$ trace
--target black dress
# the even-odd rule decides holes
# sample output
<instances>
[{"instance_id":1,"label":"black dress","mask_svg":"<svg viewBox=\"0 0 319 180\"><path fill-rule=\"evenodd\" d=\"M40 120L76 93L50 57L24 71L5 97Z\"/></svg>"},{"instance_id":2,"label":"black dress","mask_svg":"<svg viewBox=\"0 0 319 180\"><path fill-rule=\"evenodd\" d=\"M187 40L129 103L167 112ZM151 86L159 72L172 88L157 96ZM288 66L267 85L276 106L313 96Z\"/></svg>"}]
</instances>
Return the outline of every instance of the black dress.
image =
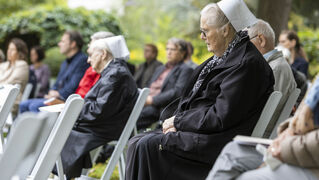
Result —
<instances>
[{"instance_id":1,"label":"black dress","mask_svg":"<svg viewBox=\"0 0 319 180\"><path fill-rule=\"evenodd\" d=\"M84 105L82 110L61 153L64 172L68 178L76 177L80 176L82 168L87 168L92 167L89 152L95 148L105 144L110 141L118 139L136 102L138 94L137 87L131 74L127 68L124 61L120 59L113 59L110 63L102 72L100 78L97 82L87 94L84 99Z\"/></svg>"},{"instance_id":2,"label":"black dress","mask_svg":"<svg viewBox=\"0 0 319 180\"><path fill-rule=\"evenodd\" d=\"M237 44L222 63L212 69L205 78L197 91L192 92L193 87L201 71L211 58L195 69L194 73L188 82L179 102L178 108L174 113L175 116L174 123L177 132L172 132L165 134L159 131L146 133L132 138L129 143L126 176L127 180L186 179L205 179L222 149L236 134L246 135L250 135L254 127L269 96L273 90L274 81L273 72L263 57L247 37ZM163 120L171 116L166 114L164 110L161 118Z\"/></svg>"}]
</instances>

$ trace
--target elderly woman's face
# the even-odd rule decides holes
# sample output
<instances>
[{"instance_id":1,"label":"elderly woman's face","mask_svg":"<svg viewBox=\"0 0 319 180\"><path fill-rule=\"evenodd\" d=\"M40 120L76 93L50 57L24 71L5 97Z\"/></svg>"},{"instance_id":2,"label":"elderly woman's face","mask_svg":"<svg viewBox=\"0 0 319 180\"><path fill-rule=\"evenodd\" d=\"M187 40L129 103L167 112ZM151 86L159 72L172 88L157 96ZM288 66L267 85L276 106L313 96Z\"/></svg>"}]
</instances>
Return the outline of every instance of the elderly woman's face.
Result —
<instances>
[{"instance_id":1,"label":"elderly woman's face","mask_svg":"<svg viewBox=\"0 0 319 180\"><path fill-rule=\"evenodd\" d=\"M203 17L201 17L200 27L202 32L201 35L201 39L204 40L207 46L208 51L213 53L219 57L223 55L225 48L225 38L221 32L216 28L207 25L207 18Z\"/></svg>"},{"instance_id":2,"label":"elderly woman's face","mask_svg":"<svg viewBox=\"0 0 319 180\"><path fill-rule=\"evenodd\" d=\"M19 56L17 49L15 45L16 44L10 43L8 47L7 53L7 57L10 62L13 62L17 60Z\"/></svg>"},{"instance_id":3,"label":"elderly woman's face","mask_svg":"<svg viewBox=\"0 0 319 180\"><path fill-rule=\"evenodd\" d=\"M171 43L167 43L166 50L166 54L168 62L178 62L182 60L183 59L183 55L179 49L175 44Z\"/></svg>"},{"instance_id":4,"label":"elderly woman's face","mask_svg":"<svg viewBox=\"0 0 319 180\"><path fill-rule=\"evenodd\" d=\"M92 49L91 47L86 51L88 52L88 56L89 56L87 61L97 73L101 73L102 72L104 68L104 64L102 62L103 60L102 55L102 51L95 48L96 49Z\"/></svg>"}]
</instances>

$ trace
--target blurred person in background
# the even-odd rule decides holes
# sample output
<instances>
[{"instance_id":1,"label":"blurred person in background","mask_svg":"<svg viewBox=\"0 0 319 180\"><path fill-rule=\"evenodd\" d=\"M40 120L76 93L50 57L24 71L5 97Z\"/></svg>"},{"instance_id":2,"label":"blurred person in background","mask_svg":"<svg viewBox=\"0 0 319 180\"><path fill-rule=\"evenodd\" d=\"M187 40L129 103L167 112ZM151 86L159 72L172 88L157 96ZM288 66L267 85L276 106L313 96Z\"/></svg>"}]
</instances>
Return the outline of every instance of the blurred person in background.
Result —
<instances>
[{"instance_id":1,"label":"blurred person in background","mask_svg":"<svg viewBox=\"0 0 319 180\"><path fill-rule=\"evenodd\" d=\"M166 49L167 63L158 67L155 71L149 83L150 93L147 98L145 105L141 113L137 122L137 129L144 129L148 127L159 120L160 113L162 109L166 106L172 101L176 99L180 96L185 85L188 79L191 75L193 71L190 67L186 65L183 61L187 55L187 44L184 40L176 38L172 38L167 41Z\"/></svg>"},{"instance_id":2,"label":"blurred person in background","mask_svg":"<svg viewBox=\"0 0 319 180\"><path fill-rule=\"evenodd\" d=\"M286 48L290 50L291 54L290 65L298 71L302 72L307 78L308 74L308 67L309 65L306 53L305 52L302 47L302 45L296 32L292 31L284 31L280 34L279 39L279 44Z\"/></svg>"},{"instance_id":3,"label":"blurred person in background","mask_svg":"<svg viewBox=\"0 0 319 180\"><path fill-rule=\"evenodd\" d=\"M9 43L7 51L7 59L9 60L0 64L0 84L19 84L20 86L20 92L15 102L12 110L13 116L13 117L17 115L19 104L20 101L24 90L29 78L29 67L26 61L27 61L28 55L28 48L25 42L22 40L18 38L13 38Z\"/></svg>"},{"instance_id":4,"label":"blurred person in background","mask_svg":"<svg viewBox=\"0 0 319 180\"><path fill-rule=\"evenodd\" d=\"M22 113L26 111L39 112L39 107L49 105L49 101L56 99L67 100L68 96L75 92L76 88L78 87L79 83L85 72L89 66L87 62L87 57L82 51L83 41L82 37L79 32L75 31L66 31L63 35L58 45L60 49L60 53L66 56L68 58L61 64L57 79L54 85L44 97L45 98L39 98L31 99L21 102L20 107L20 112Z\"/></svg>"},{"instance_id":5,"label":"blurred person in background","mask_svg":"<svg viewBox=\"0 0 319 180\"><path fill-rule=\"evenodd\" d=\"M192 60L192 56L194 51L194 48L191 42L187 42L187 56L184 61L185 65L186 64L193 69L194 69L199 65L195 64Z\"/></svg>"},{"instance_id":6,"label":"blurred person in background","mask_svg":"<svg viewBox=\"0 0 319 180\"><path fill-rule=\"evenodd\" d=\"M6 62L5 55L1 49L0 50L0 63L5 62L5 60Z\"/></svg>"},{"instance_id":7,"label":"blurred person in background","mask_svg":"<svg viewBox=\"0 0 319 180\"><path fill-rule=\"evenodd\" d=\"M30 58L32 65L30 65L30 71L31 69L34 73L36 77L37 85L39 85L41 86L37 95L36 98L42 98L48 92L50 84L50 79L51 73L50 69L47 64L44 64L43 61L45 57L45 53L43 48L39 46L35 46L31 48L30 54Z\"/></svg>"},{"instance_id":8,"label":"blurred person in background","mask_svg":"<svg viewBox=\"0 0 319 180\"><path fill-rule=\"evenodd\" d=\"M138 87L141 88L147 87L147 85L151 82L149 82L154 73L156 68L161 65L163 64L157 60L158 51L157 47L153 44L145 44L144 49L144 54L145 62L140 65L137 70L134 76L134 78L136 82Z\"/></svg>"}]
</instances>

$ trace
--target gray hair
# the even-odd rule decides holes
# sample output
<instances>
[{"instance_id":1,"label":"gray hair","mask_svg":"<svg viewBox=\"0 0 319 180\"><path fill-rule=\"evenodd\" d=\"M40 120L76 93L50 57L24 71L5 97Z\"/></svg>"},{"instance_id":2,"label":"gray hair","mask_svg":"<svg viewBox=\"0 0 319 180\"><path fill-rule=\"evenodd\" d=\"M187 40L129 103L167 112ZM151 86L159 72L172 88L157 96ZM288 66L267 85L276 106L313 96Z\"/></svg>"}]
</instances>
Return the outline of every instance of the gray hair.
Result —
<instances>
[{"instance_id":1,"label":"gray hair","mask_svg":"<svg viewBox=\"0 0 319 180\"><path fill-rule=\"evenodd\" d=\"M248 34L250 38L251 38L259 34L262 34L266 39L269 43L270 45L274 46L275 44L275 34L271 26L266 21L259 19L258 19L257 23L252 26L248 29Z\"/></svg>"},{"instance_id":2,"label":"gray hair","mask_svg":"<svg viewBox=\"0 0 319 180\"><path fill-rule=\"evenodd\" d=\"M102 38L104 39L99 39L94 41L90 46L91 49L92 47L92 50L98 50L102 51L105 50L113 57L112 51L111 51L106 39L107 38Z\"/></svg>"},{"instance_id":3,"label":"gray hair","mask_svg":"<svg viewBox=\"0 0 319 180\"><path fill-rule=\"evenodd\" d=\"M91 34L91 38L90 36L91 40L95 40L102 39L114 36L114 34L110 32L102 31L98 32L97 32L92 35Z\"/></svg>"},{"instance_id":4,"label":"gray hair","mask_svg":"<svg viewBox=\"0 0 319 180\"><path fill-rule=\"evenodd\" d=\"M5 60L5 55L1 49L0 50L0 62L6 61Z\"/></svg>"},{"instance_id":5,"label":"gray hair","mask_svg":"<svg viewBox=\"0 0 319 180\"><path fill-rule=\"evenodd\" d=\"M170 43L174 44L177 48L178 46L179 51L183 53L183 52L185 53L183 59L185 59L187 55L188 47L187 42L185 40L173 37L174 38L170 38L167 42L167 44Z\"/></svg>"},{"instance_id":6,"label":"gray hair","mask_svg":"<svg viewBox=\"0 0 319 180\"><path fill-rule=\"evenodd\" d=\"M206 22L208 26L213 26L218 28L222 27L228 23L233 27L229 21L228 19L223 12L218 6L216 3L210 3L203 8L200 13L201 16L206 18L207 20Z\"/></svg>"}]
</instances>

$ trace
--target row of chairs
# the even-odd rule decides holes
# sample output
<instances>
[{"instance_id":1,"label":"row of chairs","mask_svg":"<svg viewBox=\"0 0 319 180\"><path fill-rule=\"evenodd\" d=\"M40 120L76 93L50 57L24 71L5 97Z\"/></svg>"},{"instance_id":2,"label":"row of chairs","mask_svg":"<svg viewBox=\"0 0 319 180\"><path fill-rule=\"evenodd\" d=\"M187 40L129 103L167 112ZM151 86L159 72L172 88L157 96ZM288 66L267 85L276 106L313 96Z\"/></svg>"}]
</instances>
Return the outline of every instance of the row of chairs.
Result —
<instances>
[{"instance_id":1,"label":"row of chairs","mask_svg":"<svg viewBox=\"0 0 319 180\"><path fill-rule=\"evenodd\" d=\"M14 176L18 176L20 179L39 180L48 179L50 173L55 163L58 171L58 176L60 180L65 180L60 153L82 108L84 101L80 96L74 94L69 97L64 108L57 118L56 113L45 113L43 112L38 114L28 113L23 114L18 117L13 126L6 144L4 144L3 151L0 156L0 169L1 179L10 179ZM127 142L135 126L135 124L142 109L149 91L150 90L146 88L139 91L140 94L117 144L102 179L109 179L114 169L116 164L119 160ZM5 103L0 103L0 122L3 113L3 119L6 119L5 113L11 109L8 102L12 102L11 108L16 97L11 94L19 90L14 86L10 85L5 87L3 91L0 88L0 93L4 93ZM0 126L1 130L4 126Z\"/></svg>"},{"instance_id":2,"label":"row of chairs","mask_svg":"<svg viewBox=\"0 0 319 180\"><path fill-rule=\"evenodd\" d=\"M0 158L0 172L2 179L10 179L13 175L17 175L22 179L47 179L55 163L58 169L59 179L65 179L61 162L60 153L75 122L82 108L83 100L79 95L72 95L67 99L65 107L57 119L56 114L48 113L41 113L37 115L28 113L19 117L10 135L8 143L5 144L3 152ZM140 91L139 96L126 125L122 133L104 173L101 179L105 180L110 178L115 166L119 161L119 167L120 179L124 178L125 167L123 151L132 132L139 115L142 109L149 91L147 88ZM278 105L282 95L279 91L274 91L270 96L264 108L257 124L252 134L255 137L262 137L269 122ZM8 90L0 90L1 97L6 97L0 105L0 126L1 130L8 114L19 91L18 87L11 85L6 85L4 88ZM281 122L289 117L292 108L298 97L300 90L296 88L290 95L279 117L271 137L275 137L275 129ZM93 179L83 175L79 179ZM1 131L1 142L0 146L2 150L3 137Z\"/></svg>"}]
</instances>

